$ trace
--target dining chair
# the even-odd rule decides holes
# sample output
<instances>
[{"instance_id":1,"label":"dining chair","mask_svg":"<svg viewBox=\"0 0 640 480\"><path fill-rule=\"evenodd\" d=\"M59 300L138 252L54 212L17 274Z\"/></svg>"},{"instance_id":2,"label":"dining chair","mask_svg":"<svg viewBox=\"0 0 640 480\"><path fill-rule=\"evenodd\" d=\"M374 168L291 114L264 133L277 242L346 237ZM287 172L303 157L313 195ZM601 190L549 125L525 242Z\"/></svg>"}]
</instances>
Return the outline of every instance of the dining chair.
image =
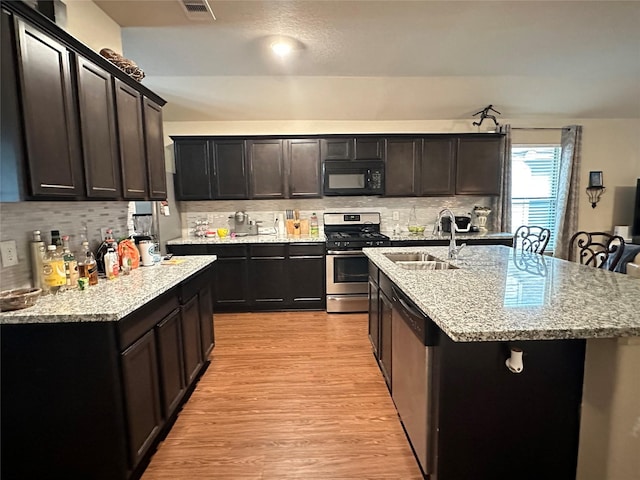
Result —
<instances>
[{"instance_id":1,"label":"dining chair","mask_svg":"<svg viewBox=\"0 0 640 480\"><path fill-rule=\"evenodd\" d=\"M571 236L570 243L569 260L577 261L582 264L613 271L622 257L624 251L625 243L622 237L603 232L592 232L580 231Z\"/></svg>"},{"instance_id":2,"label":"dining chair","mask_svg":"<svg viewBox=\"0 0 640 480\"><path fill-rule=\"evenodd\" d=\"M514 249L520 249L521 251L534 253L543 254L550 238L550 230L544 227L523 225L516 230L514 237Z\"/></svg>"}]
</instances>

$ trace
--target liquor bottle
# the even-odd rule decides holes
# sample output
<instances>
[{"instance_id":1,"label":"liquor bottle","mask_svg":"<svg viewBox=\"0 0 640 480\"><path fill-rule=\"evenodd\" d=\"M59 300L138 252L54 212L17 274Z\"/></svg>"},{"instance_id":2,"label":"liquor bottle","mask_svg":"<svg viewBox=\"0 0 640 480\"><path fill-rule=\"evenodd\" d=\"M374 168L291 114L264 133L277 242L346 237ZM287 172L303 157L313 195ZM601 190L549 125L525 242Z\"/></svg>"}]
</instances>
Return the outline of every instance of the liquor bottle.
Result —
<instances>
[{"instance_id":1,"label":"liquor bottle","mask_svg":"<svg viewBox=\"0 0 640 480\"><path fill-rule=\"evenodd\" d=\"M47 248L47 252L43 260L43 279L48 293L56 294L64 288L66 284L66 278L64 261L61 255L57 251L55 245L49 245Z\"/></svg>"},{"instance_id":2,"label":"liquor bottle","mask_svg":"<svg viewBox=\"0 0 640 480\"><path fill-rule=\"evenodd\" d=\"M62 256L64 261L65 266L66 284L67 289L74 289L78 288L78 281L79 275L76 258L70 249L69 242L69 235L62 236L63 246L63 252Z\"/></svg>"},{"instance_id":3,"label":"liquor bottle","mask_svg":"<svg viewBox=\"0 0 640 480\"><path fill-rule=\"evenodd\" d=\"M84 277L89 279L89 286L98 285L98 272L97 263L93 252L89 249L89 245L87 241L83 241L81 250L78 256L78 262L79 276Z\"/></svg>"},{"instance_id":4,"label":"liquor bottle","mask_svg":"<svg viewBox=\"0 0 640 480\"><path fill-rule=\"evenodd\" d=\"M33 286L36 288L46 289L43 276L43 259L46 253L46 244L41 238L41 233L38 229L33 232L33 238L30 244L31 261L33 282Z\"/></svg>"},{"instance_id":5,"label":"liquor bottle","mask_svg":"<svg viewBox=\"0 0 640 480\"><path fill-rule=\"evenodd\" d=\"M56 249L59 254L62 254L62 250L63 246L59 230L51 230L51 245L55 245Z\"/></svg>"}]
</instances>

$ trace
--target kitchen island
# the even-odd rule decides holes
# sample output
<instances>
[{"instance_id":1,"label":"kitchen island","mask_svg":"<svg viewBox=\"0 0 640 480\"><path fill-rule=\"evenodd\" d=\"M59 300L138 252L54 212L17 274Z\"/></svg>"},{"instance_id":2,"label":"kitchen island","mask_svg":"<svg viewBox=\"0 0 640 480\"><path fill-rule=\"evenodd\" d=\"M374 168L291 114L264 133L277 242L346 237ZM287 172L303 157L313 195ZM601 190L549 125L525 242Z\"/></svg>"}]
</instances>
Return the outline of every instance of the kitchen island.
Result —
<instances>
[{"instance_id":1,"label":"kitchen island","mask_svg":"<svg viewBox=\"0 0 640 480\"><path fill-rule=\"evenodd\" d=\"M463 478L485 479L502 478L516 474L520 478L576 479L586 342L592 339L639 336L640 328L637 300L640 296L640 282L626 276L547 257L521 253L502 246L470 246L463 249L457 260L447 260L448 248L436 247L380 248L363 250L370 261L370 291L375 300L370 302L370 337L382 372L424 473L440 480ZM417 263L401 261L419 256L406 254L429 255L453 267L441 270L419 270Z\"/></svg>"},{"instance_id":2,"label":"kitchen island","mask_svg":"<svg viewBox=\"0 0 640 480\"><path fill-rule=\"evenodd\" d=\"M170 429L180 409L209 363L209 355L214 345L211 282L215 256L174 257L169 263L136 269L116 280L103 280L83 291L69 291L40 298L35 306L0 314L2 405L2 478L82 478L124 480L138 477L157 444Z\"/></svg>"}]
</instances>

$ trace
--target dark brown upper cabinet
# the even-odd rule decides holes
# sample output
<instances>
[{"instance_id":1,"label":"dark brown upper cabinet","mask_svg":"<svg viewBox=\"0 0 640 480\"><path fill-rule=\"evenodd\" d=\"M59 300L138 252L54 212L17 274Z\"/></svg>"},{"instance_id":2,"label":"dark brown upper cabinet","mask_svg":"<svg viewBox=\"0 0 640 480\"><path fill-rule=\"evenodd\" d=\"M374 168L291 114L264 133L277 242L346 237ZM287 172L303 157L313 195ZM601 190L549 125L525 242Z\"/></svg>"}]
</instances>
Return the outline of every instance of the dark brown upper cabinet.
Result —
<instances>
[{"instance_id":1,"label":"dark brown upper cabinet","mask_svg":"<svg viewBox=\"0 0 640 480\"><path fill-rule=\"evenodd\" d=\"M144 96L143 101L143 109L144 131L148 184L149 199L154 200L163 200L167 198L167 191L164 142L162 116L162 109L159 105L148 98Z\"/></svg>"},{"instance_id":2,"label":"dark brown upper cabinet","mask_svg":"<svg viewBox=\"0 0 640 480\"><path fill-rule=\"evenodd\" d=\"M421 149L421 139L413 138L386 138L385 167L385 196L414 196L418 195L419 189L418 185Z\"/></svg>"},{"instance_id":3,"label":"dark brown upper cabinet","mask_svg":"<svg viewBox=\"0 0 640 480\"><path fill-rule=\"evenodd\" d=\"M285 158L287 185L287 194L288 198L321 197L322 193L322 180L320 156L320 141L317 139L292 139L284 141L285 149Z\"/></svg>"},{"instance_id":4,"label":"dark brown upper cabinet","mask_svg":"<svg viewBox=\"0 0 640 480\"><path fill-rule=\"evenodd\" d=\"M86 185L86 195L90 198L119 198L122 194L120 178L119 157L117 138L112 75L85 58L78 56L77 60L78 100Z\"/></svg>"},{"instance_id":5,"label":"dark brown upper cabinet","mask_svg":"<svg viewBox=\"0 0 640 480\"><path fill-rule=\"evenodd\" d=\"M427 137L423 138L422 152L420 166L419 195L427 196L432 195L453 195L455 192L456 145L457 139L448 137Z\"/></svg>"},{"instance_id":6,"label":"dark brown upper cabinet","mask_svg":"<svg viewBox=\"0 0 640 480\"><path fill-rule=\"evenodd\" d=\"M84 195L84 186L77 116L74 104L75 96L72 85L70 62L71 53L66 46L53 39L34 26L16 18L17 67L20 85L20 97L25 140L30 196L37 197L71 198Z\"/></svg>"},{"instance_id":7,"label":"dark brown upper cabinet","mask_svg":"<svg viewBox=\"0 0 640 480\"><path fill-rule=\"evenodd\" d=\"M250 188L250 197L254 199L275 198L285 198L283 141L278 139L269 139L267 140L251 140L247 141Z\"/></svg>"},{"instance_id":8,"label":"dark brown upper cabinet","mask_svg":"<svg viewBox=\"0 0 640 480\"><path fill-rule=\"evenodd\" d=\"M504 136L486 134L474 136L463 136L458 139L456 175L456 194L469 195L499 195L500 191L502 172L502 163L504 152Z\"/></svg>"},{"instance_id":9,"label":"dark brown upper cabinet","mask_svg":"<svg viewBox=\"0 0 640 480\"><path fill-rule=\"evenodd\" d=\"M384 141L382 138L372 137L355 137L355 146L353 159L359 160L384 159Z\"/></svg>"},{"instance_id":10,"label":"dark brown upper cabinet","mask_svg":"<svg viewBox=\"0 0 640 480\"><path fill-rule=\"evenodd\" d=\"M144 134L142 116L142 100L139 92L118 79L115 79L115 92L121 169L123 188L123 198L128 199L145 199L148 194L146 158L144 146Z\"/></svg>"},{"instance_id":11,"label":"dark brown upper cabinet","mask_svg":"<svg viewBox=\"0 0 640 480\"><path fill-rule=\"evenodd\" d=\"M212 141L205 139L183 139L174 142L174 150L176 174L174 178L175 184L175 195L177 200L206 200L213 199L212 183L213 181L212 170L213 166L212 151Z\"/></svg>"},{"instance_id":12,"label":"dark brown upper cabinet","mask_svg":"<svg viewBox=\"0 0 640 480\"><path fill-rule=\"evenodd\" d=\"M228 140L215 140L213 143L213 176L214 184L213 193L215 199L248 199L248 174L246 166L245 149L245 142L241 139L230 139Z\"/></svg>"},{"instance_id":13,"label":"dark brown upper cabinet","mask_svg":"<svg viewBox=\"0 0 640 480\"><path fill-rule=\"evenodd\" d=\"M321 140L321 157L322 161L329 160L349 160L353 158L355 147L355 142L354 138L326 138Z\"/></svg>"}]
</instances>

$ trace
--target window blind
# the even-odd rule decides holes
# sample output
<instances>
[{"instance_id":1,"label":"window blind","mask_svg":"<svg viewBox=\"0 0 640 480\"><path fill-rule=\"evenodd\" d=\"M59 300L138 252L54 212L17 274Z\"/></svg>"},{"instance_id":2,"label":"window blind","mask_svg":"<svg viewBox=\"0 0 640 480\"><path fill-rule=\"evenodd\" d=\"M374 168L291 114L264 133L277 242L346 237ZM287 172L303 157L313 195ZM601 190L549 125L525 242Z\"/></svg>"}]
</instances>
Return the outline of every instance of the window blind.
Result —
<instances>
[{"instance_id":1,"label":"window blind","mask_svg":"<svg viewBox=\"0 0 640 480\"><path fill-rule=\"evenodd\" d=\"M529 146L512 146L512 225L513 233L521 225L533 225L548 228L551 232L551 236L548 249L551 253L556 233L555 218L557 206L558 183L561 149L559 145L533 145Z\"/></svg>"}]
</instances>

